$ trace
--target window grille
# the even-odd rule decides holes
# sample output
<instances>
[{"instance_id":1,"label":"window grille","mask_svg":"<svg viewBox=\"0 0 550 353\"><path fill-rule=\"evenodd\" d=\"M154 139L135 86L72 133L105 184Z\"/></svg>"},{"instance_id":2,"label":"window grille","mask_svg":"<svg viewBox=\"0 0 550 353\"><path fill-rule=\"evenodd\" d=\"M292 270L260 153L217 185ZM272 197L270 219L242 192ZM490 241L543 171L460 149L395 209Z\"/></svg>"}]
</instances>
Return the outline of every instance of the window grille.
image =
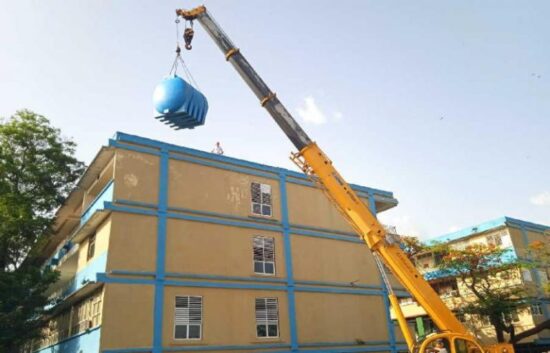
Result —
<instances>
[{"instance_id":1,"label":"window grille","mask_svg":"<svg viewBox=\"0 0 550 353\"><path fill-rule=\"evenodd\" d=\"M251 183L251 193L252 209L252 213L256 215L267 216L272 217L272 205L271 186L266 184L255 183Z\"/></svg>"},{"instance_id":2,"label":"window grille","mask_svg":"<svg viewBox=\"0 0 550 353\"><path fill-rule=\"evenodd\" d=\"M202 333L202 297L198 296L177 296L175 299L174 339L201 339Z\"/></svg>"},{"instance_id":3,"label":"window grille","mask_svg":"<svg viewBox=\"0 0 550 353\"><path fill-rule=\"evenodd\" d=\"M100 325L101 319L101 293L97 293L97 294L91 297L80 302L73 307L72 314L72 320L71 335L83 332L89 329Z\"/></svg>"},{"instance_id":4,"label":"window grille","mask_svg":"<svg viewBox=\"0 0 550 353\"><path fill-rule=\"evenodd\" d=\"M268 274L270 275L275 274L275 263L274 242L274 238L270 238L261 236L256 236L253 240L253 250L254 272L260 274Z\"/></svg>"},{"instance_id":5,"label":"window grille","mask_svg":"<svg viewBox=\"0 0 550 353\"><path fill-rule=\"evenodd\" d=\"M534 303L536 304L532 304L530 308L532 316L541 316L543 315L543 311L542 307L540 303Z\"/></svg>"},{"instance_id":6,"label":"window grille","mask_svg":"<svg viewBox=\"0 0 550 353\"><path fill-rule=\"evenodd\" d=\"M497 247L502 246L503 242L502 241L501 234L499 233L497 234L493 234L489 235L486 237L486 241L489 246L492 246L490 245Z\"/></svg>"},{"instance_id":7,"label":"window grille","mask_svg":"<svg viewBox=\"0 0 550 353\"><path fill-rule=\"evenodd\" d=\"M278 302L277 298L256 298L255 302L256 322L256 327L257 337L264 338L275 337L279 337L278 316Z\"/></svg>"}]
</instances>

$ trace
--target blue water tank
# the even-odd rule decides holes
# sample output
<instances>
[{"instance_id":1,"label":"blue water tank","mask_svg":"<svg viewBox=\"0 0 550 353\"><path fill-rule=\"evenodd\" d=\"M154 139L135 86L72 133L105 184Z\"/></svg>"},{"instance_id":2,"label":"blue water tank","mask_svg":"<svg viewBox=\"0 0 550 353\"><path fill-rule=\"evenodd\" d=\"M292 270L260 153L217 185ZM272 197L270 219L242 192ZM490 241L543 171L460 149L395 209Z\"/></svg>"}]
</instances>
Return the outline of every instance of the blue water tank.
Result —
<instances>
[{"instance_id":1,"label":"blue water tank","mask_svg":"<svg viewBox=\"0 0 550 353\"><path fill-rule=\"evenodd\" d=\"M156 87L153 96L153 101L157 114L156 118L174 128L178 130L185 128L193 128L196 126L204 124L206 114L208 110L208 104L204 95L184 80L176 75L171 75L163 79Z\"/></svg>"},{"instance_id":2,"label":"blue water tank","mask_svg":"<svg viewBox=\"0 0 550 353\"><path fill-rule=\"evenodd\" d=\"M181 78L175 75L170 75L162 80L156 87L153 94L153 100L156 111L161 114L172 113L176 112L186 101L186 93L189 94L186 90L188 84Z\"/></svg>"}]
</instances>

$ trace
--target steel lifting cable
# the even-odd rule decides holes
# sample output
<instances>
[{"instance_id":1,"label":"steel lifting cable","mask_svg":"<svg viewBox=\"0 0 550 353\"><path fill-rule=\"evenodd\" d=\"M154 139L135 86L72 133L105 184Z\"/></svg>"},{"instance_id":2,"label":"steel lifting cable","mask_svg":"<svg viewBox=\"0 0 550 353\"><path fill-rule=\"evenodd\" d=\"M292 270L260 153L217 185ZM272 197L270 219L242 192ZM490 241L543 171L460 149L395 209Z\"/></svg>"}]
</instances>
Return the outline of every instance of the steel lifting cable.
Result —
<instances>
[{"instance_id":1,"label":"steel lifting cable","mask_svg":"<svg viewBox=\"0 0 550 353\"><path fill-rule=\"evenodd\" d=\"M185 75L190 82L200 91L199 86L191 73L185 62L181 56L181 49L179 41L180 37L179 32L179 26L180 20L178 16L175 21L176 29L176 56L170 70L169 75L176 74L179 64L181 64ZM191 48L190 41L188 41L188 38L185 38L186 44L186 49L190 50ZM191 32L192 30L192 21L191 23ZM189 28L186 28L187 33ZM184 38L186 35L184 32ZM192 34L191 37L192 40Z\"/></svg>"}]
</instances>

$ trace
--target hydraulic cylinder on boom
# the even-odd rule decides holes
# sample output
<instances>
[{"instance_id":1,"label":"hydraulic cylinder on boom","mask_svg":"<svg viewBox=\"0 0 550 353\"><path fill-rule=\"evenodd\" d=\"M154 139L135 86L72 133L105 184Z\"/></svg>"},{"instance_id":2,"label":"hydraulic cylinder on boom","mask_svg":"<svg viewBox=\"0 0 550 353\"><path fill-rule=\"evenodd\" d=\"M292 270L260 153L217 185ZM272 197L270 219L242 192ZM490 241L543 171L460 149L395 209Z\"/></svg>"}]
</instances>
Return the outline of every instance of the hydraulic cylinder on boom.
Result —
<instances>
[{"instance_id":1,"label":"hydraulic cylinder on boom","mask_svg":"<svg viewBox=\"0 0 550 353\"><path fill-rule=\"evenodd\" d=\"M387 233L385 229L335 168L332 162L314 141L310 138L248 62L241 52L213 19L203 5L191 10L176 9L177 15L188 21L198 20L225 56L226 60L232 65L258 98L261 106L265 108L297 149L298 153L292 153L291 158L309 178L318 185L351 225L372 252L377 262L381 259L399 281L424 309L437 326L440 332L419 342L415 342L401 311L396 297L390 289L390 300L400 327L406 339L409 350L416 353L431 353L437 351L436 343L443 344L449 353L513 353L513 347L507 343L482 347L475 338L453 314L400 248L399 239ZM187 35L185 47L190 46L191 36ZM385 271L379 263L380 271Z\"/></svg>"}]
</instances>

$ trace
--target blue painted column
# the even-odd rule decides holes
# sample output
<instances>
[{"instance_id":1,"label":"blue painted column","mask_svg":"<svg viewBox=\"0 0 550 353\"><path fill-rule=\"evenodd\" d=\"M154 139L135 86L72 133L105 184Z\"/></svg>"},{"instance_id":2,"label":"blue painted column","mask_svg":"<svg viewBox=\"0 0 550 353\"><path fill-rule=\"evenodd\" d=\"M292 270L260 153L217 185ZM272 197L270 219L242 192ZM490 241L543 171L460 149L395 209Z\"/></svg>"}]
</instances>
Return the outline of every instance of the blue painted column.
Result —
<instances>
[{"instance_id":1,"label":"blue painted column","mask_svg":"<svg viewBox=\"0 0 550 353\"><path fill-rule=\"evenodd\" d=\"M291 245L287 195L286 184L286 173L282 170L279 174L280 197L281 211L281 220L283 228L284 252L286 270L288 311L291 348L292 351L298 351L298 343L296 317L295 298L295 286L293 274L293 269Z\"/></svg>"},{"instance_id":2,"label":"blue painted column","mask_svg":"<svg viewBox=\"0 0 550 353\"><path fill-rule=\"evenodd\" d=\"M395 329L393 322L391 319L390 304L388 296L388 289L385 284L380 273L380 281L383 293L383 298L385 310L385 314L387 323L387 328L389 337L391 352L396 353L397 351ZM374 195L371 191L368 193L369 209L376 218L377 213Z\"/></svg>"},{"instance_id":3,"label":"blue painted column","mask_svg":"<svg viewBox=\"0 0 550 353\"><path fill-rule=\"evenodd\" d=\"M162 353L162 348L163 319L164 299L165 263L166 247L167 218L168 198L168 170L169 158L168 149L162 148L160 156L159 187L158 194L157 245L155 283L154 303L153 342L152 353Z\"/></svg>"},{"instance_id":4,"label":"blue painted column","mask_svg":"<svg viewBox=\"0 0 550 353\"><path fill-rule=\"evenodd\" d=\"M535 282L536 286L536 290L539 297L543 297L544 293L542 289L542 282L539 273L537 269L531 269L532 276ZM520 230L522 235L522 239L523 245L527 248L530 243L528 237L527 231L523 225L521 225ZM545 302L540 302L543 313L545 320L550 319L550 313L547 306Z\"/></svg>"}]
</instances>

